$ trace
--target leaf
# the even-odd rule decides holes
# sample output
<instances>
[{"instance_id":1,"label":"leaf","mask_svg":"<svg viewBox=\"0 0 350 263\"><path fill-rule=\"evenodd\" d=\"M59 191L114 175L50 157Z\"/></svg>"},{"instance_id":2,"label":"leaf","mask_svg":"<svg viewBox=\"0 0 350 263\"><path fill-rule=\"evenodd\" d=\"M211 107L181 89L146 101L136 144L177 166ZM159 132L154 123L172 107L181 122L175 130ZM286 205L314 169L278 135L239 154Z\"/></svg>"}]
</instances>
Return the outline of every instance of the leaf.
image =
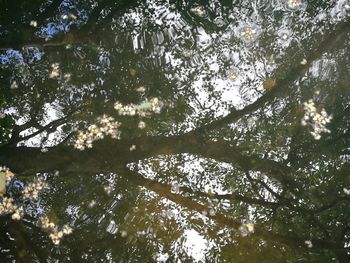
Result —
<instances>
[{"instance_id":1,"label":"leaf","mask_svg":"<svg viewBox=\"0 0 350 263\"><path fill-rule=\"evenodd\" d=\"M131 68L129 70L129 74L133 77L135 77L137 73L137 71L135 69Z\"/></svg>"},{"instance_id":2,"label":"leaf","mask_svg":"<svg viewBox=\"0 0 350 263\"><path fill-rule=\"evenodd\" d=\"M147 110L152 109L152 103L148 102L143 102L145 103L142 103L138 105L135 106L135 109L138 110Z\"/></svg>"},{"instance_id":3,"label":"leaf","mask_svg":"<svg viewBox=\"0 0 350 263\"><path fill-rule=\"evenodd\" d=\"M263 88L268 91L272 90L276 85L276 80L274 79L268 79L264 81L263 84Z\"/></svg>"},{"instance_id":4,"label":"leaf","mask_svg":"<svg viewBox=\"0 0 350 263\"><path fill-rule=\"evenodd\" d=\"M2 172L0 172L0 194L5 194L6 192L6 174Z\"/></svg>"}]
</instances>

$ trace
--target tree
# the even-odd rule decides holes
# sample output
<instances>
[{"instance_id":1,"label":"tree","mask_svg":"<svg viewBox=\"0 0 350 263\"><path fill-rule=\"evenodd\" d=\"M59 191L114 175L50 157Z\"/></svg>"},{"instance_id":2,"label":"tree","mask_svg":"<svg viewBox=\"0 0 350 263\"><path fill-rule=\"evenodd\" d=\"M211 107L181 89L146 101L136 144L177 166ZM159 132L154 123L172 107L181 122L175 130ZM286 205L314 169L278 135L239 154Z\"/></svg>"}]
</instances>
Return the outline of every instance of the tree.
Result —
<instances>
[{"instance_id":1,"label":"tree","mask_svg":"<svg viewBox=\"0 0 350 263\"><path fill-rule=\"evenodd\" d=\"M349 163L349 126L348 56L349 22L346 4L336 1L327 4L322 1L231 2L223 1L206 2L150 1L143 3L136 1L100 1L94 4L53 1L49 3L37 1L30 4L3 2L4 10L10 10L16 4L16 16L2 14L0 48L2 109L9 124L4 129L12 134L1 141L0 161L16 174L7 188L7 195L22 204L25 189L34 176L42 176L50 187L38 197L25 201L22 221L14 221L9 214L1 217L1 253L7 260L30 261L121 261L153 261L264 262L302 261L307 262L347 262L349 258ZM68 224L74 232L56 243L49 228L43 229L43 217L60 226ZM318 119L331 133L316 131ZM194 241L199 252L188 247Z\"/></svg>"}]
</instances>

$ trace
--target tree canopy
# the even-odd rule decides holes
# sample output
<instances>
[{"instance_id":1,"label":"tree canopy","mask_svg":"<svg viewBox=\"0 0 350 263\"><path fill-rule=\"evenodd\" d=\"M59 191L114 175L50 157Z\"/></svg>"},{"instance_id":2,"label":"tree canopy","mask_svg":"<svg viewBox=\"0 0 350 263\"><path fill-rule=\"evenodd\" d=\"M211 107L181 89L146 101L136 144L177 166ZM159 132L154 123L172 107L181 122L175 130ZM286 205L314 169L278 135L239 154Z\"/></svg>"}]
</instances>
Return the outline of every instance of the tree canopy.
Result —
<instances>
[{"instance_id":1,"label":"tree canopy","mask_svg":"<svg viewBox=\"0 0 350 263\"><path fill-rule=\"evenodd\" d=\"M341 0L207 1L184 1L160 0L134 1L88 0L14 1L0 0L0 195L0 255L6 262L166 262L349 262L350 222L350 117L350 45L350 2Z\"/></svg>"}]
</instances>

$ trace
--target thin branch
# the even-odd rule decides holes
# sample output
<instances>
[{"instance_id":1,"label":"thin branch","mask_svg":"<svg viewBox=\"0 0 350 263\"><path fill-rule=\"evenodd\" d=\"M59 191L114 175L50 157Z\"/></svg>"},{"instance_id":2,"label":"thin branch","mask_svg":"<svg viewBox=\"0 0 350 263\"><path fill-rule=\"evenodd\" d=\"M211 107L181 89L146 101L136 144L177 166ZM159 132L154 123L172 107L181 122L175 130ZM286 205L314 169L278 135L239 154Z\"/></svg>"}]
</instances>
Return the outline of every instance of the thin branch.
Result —
<instances>
[{"instance_id":1,"label":"thin branch","mask_svg":"<svg viewBox=\"0 0 350 263\"><path fill-rule=\"evenodd\" d=\"M208 218L212 219L221 225L229 227L237 231L241 225L240 221L228 217L221 213L209 214L209 207L198 203L188 198L181 195L172 193L171 190L171 186L153 181L142 176L136 171L131 171L124 167L117 172L119 174L133 182L148 189L149 190L158 194L162 197L174 202L175 203L190 210L203 214L203 212L206 213ZM292 233L279 234L268 231L261 225L256 224L254 227L255 231L254 234L265 240L272 240L273 242L277 242L285 244L291 247L297 247L298 249L305 248L305 240ZM333 243L329 241L314 238L311 240L314 249L333 249L342 250Z\"/></svg>"},{"instance_id":2,"label":"thin branch","mask_svg":"<svg viewBox=\"0 0 350 263\"><path fill-rule=\"evenodd\" d=\"M62 0L53 0L52 2L44 11L37 15L36 19L39 24L43 23L44 20L54 15L54 14L58 9L62 2Z\"/></svg>"},{"instance_id":3,"label":"thin branch","mask_svg":"<svg viewBox=\"0 0 350 263\"><path fill-rule=\"evenodd\" d=\"M346 21L337 29L331 32L327 38L317 46L317 48L311 52L307 58L306 64L302 65L299 63L293 66L286 74L285 78L276 81L275 87L270 91L266 93L258 99L253 103L247 106L241 110L237 110L233 108L229 114L208 124L199 127L194 130L190 133L197 134L205 132L222 127L223 126L238 120L244 116L253 112L263 107L266 103L271 101L276 98L281 96L285 96L289 94L293 91L292 87L293 83L303 75L309 68L314 61L318 59L332 46L336 43L342 41L343 39L350 30L350 21Z\"/></svg>"}]
</instances>

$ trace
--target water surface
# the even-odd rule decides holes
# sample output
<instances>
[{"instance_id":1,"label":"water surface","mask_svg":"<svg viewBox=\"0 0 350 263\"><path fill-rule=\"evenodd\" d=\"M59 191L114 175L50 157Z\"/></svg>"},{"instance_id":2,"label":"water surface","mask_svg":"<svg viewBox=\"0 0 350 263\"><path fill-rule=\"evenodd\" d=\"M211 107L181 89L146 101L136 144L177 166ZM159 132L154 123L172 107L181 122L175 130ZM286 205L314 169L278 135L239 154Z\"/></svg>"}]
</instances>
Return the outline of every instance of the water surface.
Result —
<instances>
[{"instance_id":1,"label":"water surface","mask_svg":"<svg viewBox=\"0 0 350 263\"><path fill-rule=\"evenodd\" d=\"M257 1L131 1L89 0L16 1L2 0L0 4L0 163L1 167L0 178L1 205L0 244L1 262L349 262L350 222L349 196L350 192L350 120L349 1L291 0ZM16 209L5 207L11 199Z\"/></svg>"}]
</instances>

